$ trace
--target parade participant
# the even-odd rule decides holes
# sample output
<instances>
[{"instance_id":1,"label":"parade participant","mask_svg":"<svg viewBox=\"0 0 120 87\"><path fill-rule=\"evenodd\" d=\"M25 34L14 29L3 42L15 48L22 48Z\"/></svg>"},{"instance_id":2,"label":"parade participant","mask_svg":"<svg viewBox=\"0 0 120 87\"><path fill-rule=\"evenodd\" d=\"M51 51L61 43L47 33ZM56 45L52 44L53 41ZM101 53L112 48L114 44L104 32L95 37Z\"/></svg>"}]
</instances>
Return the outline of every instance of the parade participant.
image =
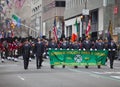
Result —
<instances>
[{"instance_id":1,"label":"parade participant","mask_svg":"<svg viewBox=\"0 0 120 87\"><path fill-rule=\"evenodd\" d=\"M70 46L69 45L68 41L64 38L63 38L60 48L65 49L66 49Z\"/></svg>"},{"instance_id":2,"label":"parade participant","mask_svg":"<svg viewBox=\"0 0 120 87\"><path fill-rule=\"evenodd\" d=\"M103 43L104 41L104 49L107 50L108 50L108 43L107 39L104 39Z\"/></svg>"},{"instance_id":3,"label":"parade participant","mask_svg":"<svg viewBox=\"0 0 120 87\"><path fill-rule=\"evenodd\" d=\"M48 49L53 49L58 48L58 46L55 40L56 39L52 39L48 44ZM54 69L54 65L51 65L51 69Z\"/></svg>"},{"instance_id":4,"label":"parade participant","mask_svg":"<svg viewBox=\"0 0 120 87\"><path fill-rule=\"evenodd\" d=\"M54 49L59 47L58 46L55 40L56 39L52 39L48 44L48 48Z\"/></svg>"},{"instance_id":5,"label":"parade participant","mask_svg":"<svg viewBox=\"0 0 120 87\"><path fill-rule=\"evenodd\" d=\"M73 43L72 48L75 49L80 49L80 46L78 42L76 41L74 42Z\"/></svg>"},{"instance_id":6,"label":"parade participant","mask_svg":"<svg viewBox=\"0 0 120 87\"><path fill-rule=\"evenodd\" d=\"M95 49L99 50L103 50L104 48L104 44L101 38L100 40L99 38L98 42L95 43Z\"/></svg>"},{"instance_id":7,"label":"parade participant","mask_svg":"<svg viewBox=\"0 0 120 87\"><path fill-rule=\"evenodd\" d=\"M8 55L8 43L6 39L5 39L2 44L3 48L3 55L5 55L4 58L7 59Z\"/></svg>"},{"instance_id":8,"label":"parade participant","mask_svg":"<svg viewBox=\"0 0 120 87\"><path fill-rule=\"evenodd\" d=\"M16 63L18 60L18 52L19 42L16 38L14 42L13 41L14 48L13 46L14 50L14 59L13 59Z\"/></svg>"},{"instance_id":9,"label":"parade participant","mask_svg":"<svg viewBox=\"0 0 120 87\"><path fill-rule=\"evenodd\" d=\"M83 44L83 50L90 50L90 49L92 46L91 42L88 37L86 37L86 41L85 39L82 44Z\"/></svg>"},{"instance_id":10,"label":"parade participant","mask_svg":"<svg viewBox=\"0 0 120 87\"><path fill-rule=\"evenodd\" d=\"M8 60L11 60L13 56L13 42L12 41L8 43L9 55Z\"/></svg>"},{"instance_id":11,"label":"parade participant","mask_svg":"<svg viewBox=\"0 0 120 87\"><path fill-rule=\"evenodd\" d=\"M109 53L108 51L108 57L110 61L110 68L113 69L113 63L114 61L117 48L117 46L115 42L113 41L115 40L110 40L112 41L108 42L108 49Z\"/></svg>"},{"instance_id":12,"label":"parade participant","mask_svg":"<svg viewBox=\"0 0 120 87\"><path fill-rule=\"evenodd\" d=\"M37 41L36 45L35 43L36 55L36 65L37 69L40 69L42 65L43 60L42 56L44 52L44 45L40 38L38 36Z\"/></svg>"},{"instance_id":13,"label":"parade participant","mask_svg":"<svg viewBox=\"0 0 120 87\"><path fill-rule=\"evenodd\" d=\"M1 59L2 64L4 62L5 52L5 48L3 46L2 41L0 41L0 47Z\"/></svg>"},{"instance_id":14,"label":"parade participant","mask_svg":"<svg viewBox=\"0 0 120 87\"><path fill-rule=\"evenodd\" d=\"M24 64L24 68L25 70L28 69L29 62L30 52L31 47L29 43L28 39L26 39L23 45L22 50L23 54L22 52L23 56Z\"/></svg>"}]
</instances>

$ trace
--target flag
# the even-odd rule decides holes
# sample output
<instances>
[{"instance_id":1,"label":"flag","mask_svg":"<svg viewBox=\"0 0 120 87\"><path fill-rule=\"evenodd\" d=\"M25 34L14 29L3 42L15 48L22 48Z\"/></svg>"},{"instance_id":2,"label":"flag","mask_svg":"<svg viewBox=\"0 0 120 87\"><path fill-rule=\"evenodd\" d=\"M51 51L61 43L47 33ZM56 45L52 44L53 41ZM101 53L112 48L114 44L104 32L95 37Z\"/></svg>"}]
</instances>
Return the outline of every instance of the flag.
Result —
<instances>
[{"instance_id":1,"label":"flag","mask_svg":"<svg viewBox=\"0 0 120 87\"><path fill-rule=\"evenodd\" d=\"M6 0L7 5L10 9L12 5L12 4L11 0Z\"/></svg>"},{"instance_id":2,"label":"flag","mask_svg":"<svg viewBox=\"0 0 120 87\"><path fill-rule=\"evenodd\" d=\"M18 8L22 8L24 4L25 0L14 0L15 6Z\"/></svg>"},{"instance_id":3,"label":"flag","mask_svg":"<svg viewBox=\"0 0 120 87\"><path fill-rule=\"evenodd\" d=\"M58 39L57 34L56 21L56 16L54 20L53 31L53 35L56 42L57 42Z\"/></svg>"},{"instance_id":4,"label":"flag","mask_svg":"<svg viewBox=\"0 0 120 87\"><path fill-rule=\"evenodd\" d=\"M77 35L74 33L73 33L71 38L72 42L76 41L77 39Z\"/></svg>"},{"instance_id":5,"label":"flag","mask_svg":"<svg viewBox=\"0 0 120 87\"><path fill-rule=\"evenodd\" d=\"M12 17L13 23L19 27L20 27L21 23L21 20L19 16L18 18L18 16L13 14Z\"/></svg>"},{"instance_id":6,"label":"flag","mask_svg":"<svg viewBox=\"0 0 120 87\"><path fill-rule=\"evenodd\" d=\"M78 34L78 24L77 19L76 17L75 25L76 29L76 33Z\"/></svg>"},{"instance_id":7,"label":"flag","mask_svg":"<svg viewBox=\"0 0 120 87\"><path fill-rule=\"evenodd\" d=\"M71 38L72 42L76 41L78 37L78 25L77 18L76 18L74 26L75 26L75 29L73 33Z\"/></svg>"},{"instance_id":8,"label":"flag","mask_svg":"<svg viewBox=\"0 0 120 87\"><path fill-rule=\"evenodd\" d=\"M88 36L89 36L91 28L91 21L89 20L87 28L85 33L87 37Z\"/></svg>"},{"instance_id":9,"label":"flag","mask_svg":"<svg viewBox=\"0 0 120 87\"><path fill-rule=\"evenodd\" d=\"M113 31L112 27L112 23L110 19L109 23L107 36L107 37L109 43L112 39Z\"/></svg>"}]
</instances>

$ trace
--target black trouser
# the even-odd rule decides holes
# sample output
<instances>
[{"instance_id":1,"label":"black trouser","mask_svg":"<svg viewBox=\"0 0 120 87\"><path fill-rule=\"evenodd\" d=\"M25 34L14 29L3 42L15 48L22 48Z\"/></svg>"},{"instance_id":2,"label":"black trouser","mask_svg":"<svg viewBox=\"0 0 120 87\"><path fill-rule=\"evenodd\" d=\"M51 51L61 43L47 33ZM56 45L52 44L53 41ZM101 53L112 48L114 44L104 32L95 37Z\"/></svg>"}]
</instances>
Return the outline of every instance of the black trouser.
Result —
<instances>
[{"instance_id":1,"label":"black trouser","mask_svg":"<svg viewBox=\"0 0 120 87\"><path fill-rule=\"evenodd\" d=\"M113 51L109 52L110 65L110 68L113 68L113 64L115 57L115 51Z\"/></svg>"},{"instance_id":2,"label":"black trouser","mask_svg":"<svg viewBox=\"0 0 120 87\"><path fill-rule=\"evenodd\" d=\"M37 54L36 59L36 66L38 70L42 65L43 59L42 60L42 55L40 55L38 56Z\"/></svg>"},{"instance_id":3,"label":"black trouser","mask_svg":"<svg viewBox=\"0 0 120 87\"><path fill-rule=\"evenodd\" d=\"M8 54L8 49L6 47L5 53L5 57L7 60Z\"/></svg>"},{"instance_id":4,"label":"black trouser","mask_svg":"<svg viewBox=\"0 0 120 87\"><path fill-rule=\"evenodd\" d=\"M28 69L29 61L29 57L27 56L23 56L24 62L24 69Z\"/></svg>"}]
</instances>

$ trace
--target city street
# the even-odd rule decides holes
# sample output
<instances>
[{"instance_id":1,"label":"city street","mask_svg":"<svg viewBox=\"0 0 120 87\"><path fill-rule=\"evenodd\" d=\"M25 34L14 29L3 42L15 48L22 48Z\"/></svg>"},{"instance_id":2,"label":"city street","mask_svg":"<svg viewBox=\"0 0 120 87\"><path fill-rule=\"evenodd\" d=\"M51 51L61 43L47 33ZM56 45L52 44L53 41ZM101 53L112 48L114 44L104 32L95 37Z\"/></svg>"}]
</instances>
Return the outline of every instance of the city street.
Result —
<instances>
[{"instance_id":1,"label":"city street","mask_svg":"<svg viewBox=\"0 0 120 87\"><path fill-rule=\"evenodd\" d=\"M49 63L49 59L45 59L43 65L41 69L37 70L35 64L35 60L32 60L29 65L29 69L28 70L24 70L23 67L23 62L21 59L17 62L15 62L6 60L5 63L1 63L0 61L0 87L120 87L120 61L116 60L115 62L114 69L109 69L109 64L105 65L107 66L102 66L101 70L94 66L90 66L89 69L86 69L82 66L80 66L76 69L75 69L72 67L67 67L63 69L61 66L55 66L55 69L51 69Z\"/></svg>"}]
</instances>

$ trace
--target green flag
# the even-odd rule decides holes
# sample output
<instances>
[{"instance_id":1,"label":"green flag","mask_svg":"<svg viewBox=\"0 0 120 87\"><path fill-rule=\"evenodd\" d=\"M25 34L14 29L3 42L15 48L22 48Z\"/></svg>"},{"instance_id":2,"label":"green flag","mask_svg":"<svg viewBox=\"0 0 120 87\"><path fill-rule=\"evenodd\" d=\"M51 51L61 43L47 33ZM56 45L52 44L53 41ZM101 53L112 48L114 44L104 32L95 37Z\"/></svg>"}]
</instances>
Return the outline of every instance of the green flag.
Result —
<instances>
[{"instance_id":1,"label":"green flag","mask_svg":"<svg viewBox=\"0 0 120 87\"><path fill-rule=\"evenodd\" d=\"M77 34L78 32L78 26L77 17L75 23Z\"/></svg>"},{"instance_id":2,"label":"green flag","mask_svg":"<svg viewBox=\"0 0 120 87\"><path fill-rule=\"evenodd\" d=\"M17 23L20 19L19 17L13 14L12 17Z\"/></svg>"}]
</instances>

